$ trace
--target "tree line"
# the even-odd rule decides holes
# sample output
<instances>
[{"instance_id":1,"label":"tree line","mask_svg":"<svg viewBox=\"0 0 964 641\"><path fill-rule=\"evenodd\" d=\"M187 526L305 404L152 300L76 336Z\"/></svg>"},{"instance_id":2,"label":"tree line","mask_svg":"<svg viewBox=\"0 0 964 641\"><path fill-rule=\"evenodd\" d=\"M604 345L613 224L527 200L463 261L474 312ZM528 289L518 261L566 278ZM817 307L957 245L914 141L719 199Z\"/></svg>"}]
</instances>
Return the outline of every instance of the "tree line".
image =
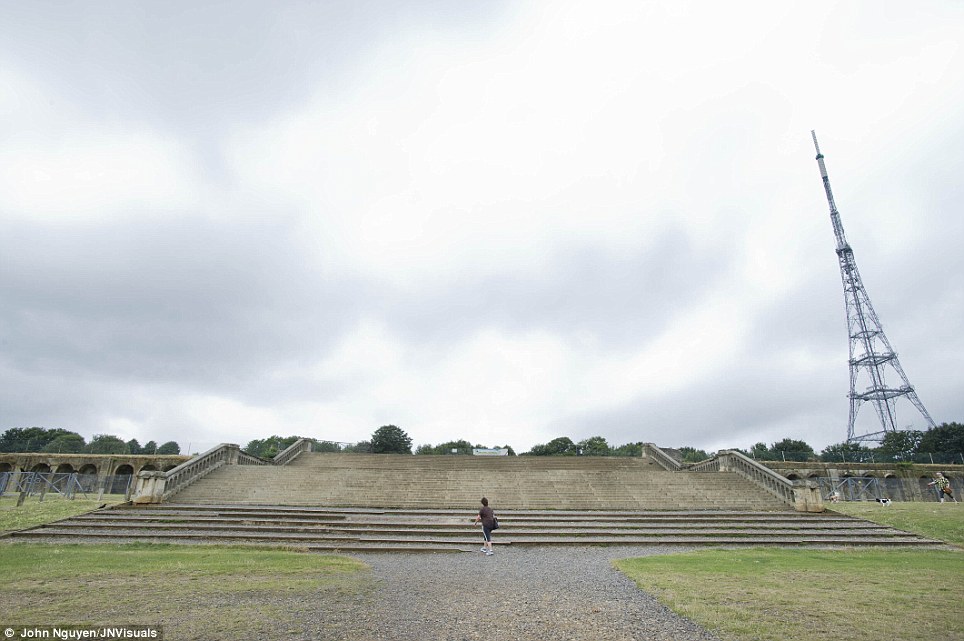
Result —
<instances>
[{"instance_id":1,"label":"tree line","mask_svg":"<svg viewBox=\"0 0 964 641\"><path fill-rule=\"evenodd\" d=\"M945 423L925 431L915 430L902 430L885 434L879 445L873 448L859 443L843 442L826 447L818 454L804 440L784 439L769 446L764 443L758 443L744 453L756 459L769 460L842 462L925 462L932 460L937 463L964 462L964 423Z\"/></svg>"},{"instance_id":2,"label":"tree line","mask_svg":"<svg viewBox=\"0 0 964 641\"><path fill-rule=\"evenodd\" d=\"M812 446L802 440L787 438L770 444L757 443L747 450L738 450L753 458L761 460L816 461L834 462L913 461L925 456L944 455L954 460L934 460L939 463L957 461L953 457L964 457L964 424L951 421L925 431L909 430L887 433L878 447L844 442L828 446L817 454ZM181 454L177 442L169 441L159 445L153 439L141 446L136 438L126 441L115 435L97 434L88 442L79 434L66 429L28 428L11 428L0 434L0 453L29 452L111 454L153 454L164 455ZM315 440L314 451L370 453L392 453L425 455L472 454L473 449L485 447L463 439L419 446L413 451L413 439L397 425L384 425L375 430L370 439L351 444ZM544 444L535 445L522 456L641 456L644 441L611 446L603 436L593 436L577 442L563 435ZM250 441L244 449L250 454L270 459L302 437L298 436L275 436ZM697 462L709 458L709 454L701 449L686 446L677 448L684 462ZM501 445L510 455L517 455L510 445Z\"/></svg>"},{"instance_id":3,"label":"tree line","mask_svg":"<svg viewBox=\"0 0 964 641\"><path fill-rule=\"evenodd\" d=\"M141 446L137 439L124 440L117 436L108 434L95 434L88 443L83 436L75 432L58 428L50 429L39 427L11 428L0 434L0 453L46 453L144 455L173 455L180 454L180 446L175 441L169 441L159 445L152 440Z\"/></svg>"},{"instance_id":4,"label":"tree line","mask_svg":"<svg viewBox=\"0 0 964 641\"><path fill-rule=\"evenodd\" d=\"M559 437L544 444L535 445L527 452L523 453L524 456L620 456L637 457L642 455L645 442L641 441L615 446L611 446L603 436L593 436L577 442L568 437ZM704 450L689 447L676 448L680 453L684 462L697 462L710 457Z\"/></svg>"},{"instance_id":5,"label":"tree line","mask_svg":"<svg viewBox=\"0 0 964 641\"><path fill-rule=\"evenodd\" d=\"M830 445L817 454L812 446L802 440L786 438L768 445L762 442L753 445L749 450L735 449L755 459L764 460L851 462L934 460L935 463L954 462L964 462L964 425L951 422L923 431L906 430L886 434L879 446L875 447L846 442ZM522 455L545 456L639 456L642 452L643 442L631 443L612 448L601 435L576 442L567 437L559 437L545 444L537 445ZM685 446L676 448L684 462L698 462L709 458L709 454L701 449Z\"/></svg>"},{"instance_id":6,"label":"tree line","mask_svg":"<svg viewBox=\"0 0 964 641\"><path fill-rule=\"evenodd\" d=\"M484 448L484 445L473 445L467 440L448 441L435 446L428 444L418 446L413 453L413 440L404 430L395 425L386 425L380 427L371 435L370 439L351 444L309 439L314 441L313 452L386 453L428 455L451 454L452 450L457 450L457 454L466 454L471 455L474 448ZM275 435L264 439L256 439L249 442L244 449L247 453L264 458L272 458L301 438L309 437L293 436L283 437ZM509 450L509 455L515 455L514 451L509 445L500 446Z\"/></svg>"},{"instance_id":7,"label":"tree line","mask_svg":"<svg viewBox=\"0 0 964 641\"><path fill-rule=\"evenodd\" d=\"M351 444L345 444L328 441L315 441L314 451L358 453L389 453L427 455L472 455L474 449L506 449L509 456L518 455L509 444L492 448L463 439L448 441L436 445L430 444L419 445L413 452L413 439L402 429L394 425L387 425L379 428L373 433L370 439ZM559 437L546 444L536 445L521 456L641 456L643 442L611 447L603 436L595 436L578 442L566 437ZM264 458L272 458L302 437L298 436L283 437L275 435L264 439L251 440L244 449L250 454ZM680 449L686 461L698 461L709 457L704 451L685 447Z\"/></svg>"},{"instance_id":8,"label":"tree line","mask_svg":"<svg viewBox=\"0 0 964 641\"><path fill-rule=\"evenodd\" d=\"M802 440L786 438L768 445L760 441L747 450L734 448L746 455L759 460L814 461L838 462L909 461L927 454L943 454L952 458L964 456L964 425L957 423L945 423L925 431L903 431L886 434L880 446L872 448L859 444L846 442L828 446L817 454L812 446ZM449 454L472 455L473 449L486 447L463 439L443 442L437 445L428 444L420 445L413 451L411 437L397 425L386 425L377 429L369 440L348 444L315 440L314 451L369 453L392 453L426 455L445 455ZM563 435L544 444L535 445L520 456L641 456L644 445L643 441L612 446L600 435L577 441ZM302 437L296 436L273 436L249 442L245 449L248 453L265 458L272 458ZM675 448L683 462L698 462L711 457L705 450L683 446ZM509 444L495 447L507 449L509 454L515 457L516 453ZM954 462L940 460L934 462Z\"/></svg>"}]
</instances>

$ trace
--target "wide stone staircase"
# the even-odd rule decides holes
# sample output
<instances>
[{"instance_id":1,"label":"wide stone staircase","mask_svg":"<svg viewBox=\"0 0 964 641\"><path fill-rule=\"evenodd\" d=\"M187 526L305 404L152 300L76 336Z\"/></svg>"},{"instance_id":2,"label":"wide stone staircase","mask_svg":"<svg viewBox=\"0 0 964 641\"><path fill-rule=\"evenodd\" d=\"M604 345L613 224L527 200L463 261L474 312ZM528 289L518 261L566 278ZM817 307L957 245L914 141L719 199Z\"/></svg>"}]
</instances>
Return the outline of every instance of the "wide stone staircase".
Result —
<instances>
[{"instance_id":1,"label":"wide stone staircase","mask_svg":"<svg viewBox=\"0 0 964 641\"><path fill-rule=\"evenodd\" d=\"M384 455L304 453L287 466L224 466L174 497L178 503L207 504L239 503L244 504L343 507L422 508L455 508L476 509L483 495L498 509L611 510L788 510L788 505L734 473L669 472L649 459L624 457L513 457Z\"/></svg>"},{"instance_id":2,"label":"wide stone staircase","mask_svg":"<svg viewBox=\"0 0 964 641\"><path fill-rule=\"evenodd\" d=\"M477 552L482 533L471 524L482 496L488 497L501 522L495 538L499 546L650 545L929 546L943 543L836 513L800 513L735 472L671 472L645 458L415 456L302 453L288 465L224 465L173 496L169 502L142 506L126 505L100 510L9 535L12 539L56 542L79 541L126 542L141 541L201 544L267 545L314 551L351 551Z\"/></svg>"},{"instance_id":3,"label":"wide stone staircase","mask_svg":"<svg viewBox=\"0 0 964 641\"><path fill-rule=\"evenodd\" d=\"M14 539L53 542L128 542L141 541L193 544L265 545L320 552L477 552L482 539L479 527L473 525L474 511L437 509L316 508L312 507L176 504L163 504L158 506L117 508L101 510L11 535ZM832 512L817 514L723 510L705 511L644 511L498 510L500 528L493 536L498 547L603 545L642 546L667 545L712 546L938 546L942 543Z\"/></svg>"}]
</instances>

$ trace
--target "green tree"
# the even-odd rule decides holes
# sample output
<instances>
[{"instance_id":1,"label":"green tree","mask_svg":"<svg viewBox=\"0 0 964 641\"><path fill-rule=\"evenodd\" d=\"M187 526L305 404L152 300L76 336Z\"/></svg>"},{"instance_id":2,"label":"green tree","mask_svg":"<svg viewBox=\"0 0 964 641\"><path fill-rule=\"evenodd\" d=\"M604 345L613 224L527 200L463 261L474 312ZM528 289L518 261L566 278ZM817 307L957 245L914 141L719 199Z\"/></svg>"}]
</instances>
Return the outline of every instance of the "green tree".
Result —
<instances>
[{"instance_id":1,"label":"green tree","mask_svg":"<svg viewBox=\"0 0 964 641\"><path fill-rule=\"evenodd\" d=\"M281 437L276 434L265 439L250 441L244 449L245 452L261 458L272 459L279 453L284 450L302 437L298 436Z\"/></svg>"},{"instance_id":2,"label":"green tree","mask_svg":"<svg viewBox=\"0 0 964 641\"><path fill-rule=\"evenodd\" d=\"M129 449L129 453L133 455L138 455L143 453L140 445L137 439L132 439L126 442Z\"/></svg>"},{"instance_id":3,"label":"green tree","mask_svg":"<svg viewBox=\"0 0 964 641\"><path fill-rule=\"evenodd\" d=\"M267 448L265 444L265 439L253 439L247 443L243 450L249 454L263 458L264 458L263 453Z\"/></svg>"},{"instance_id":4,"label":"green tree","mask_svg":"<svg viewBox=\"0 0 964 641\"><path fill-rule=\"evenodd\" d=\"M120 438L114 435L98 434L93 436L90 442L87 446L87 452L93 454L130 454L129 449L127 444Z\"/></svg>"},{"instance_id":5,"label":"green tree","mask_svg":"<svg viewBox=\"0 0 964 641\"><path fill-rule=\"evenodd\" d=\"M547 455L552 456L556 456L577 455L577 446L569 437L559 437L552 440L545 445Z\"/></svg>"},{"instance_id":6,"label":"green tree","mask_svg":"<svg viewBox=\"0 0 964 641\"><path fill-rule=\"evenodd\" d=\"M953 422L951 423L944 423L923 433L918 449L918 453L964 453L964 424Z\"/></svg>"},{"instance_id":7,"label":"green tree","mask_svg":"<svg viewBox=\"0 0 964 641\"><path fill-rule=\"evenodd\" d=\"M607 456L611 454L611 449L604 437L600 436L594 436L579 442L576 446L576 452L584 456Z\"/></svg>"},{"instance_id":8,"label":"green tree","mask_svg":"<svg viewBox=\"0 0 964 641\"><path fill-rule=\"evenodd\" d=\"M888 458L900 461L907 461L912 460L913 456L917 451L923 436L922 432L915 430L901 430L899 431L887 432L882 439L880 446L876 449L884 458Z\"/></svg>"},{"instance_id":9,"label":"green tree","mask_svg":"<svg viewBox=\"0 0 964 641\"><path fill-rule=\"evenodd\" d=\"M0 435L0 452L42 452L50 442L61 436L78 435L74 432L59 428L50 429L39 427L31 427L27 428L10 428Z\"/></svg>"},{"instance_id":10,"label":"green tree","mask_svg":"<svg viewBox=\"0 0 964 641\"><path fill-rule=\"evenodd\" d=\"M634 443L630 443L622 445L612 450L612 455L617 456L638 457L642 455L643 447L643 442L638 442Z\"/></svg>"},{"instance_id":11,"label":"green tree","mask_svg":"<svg viewBox=\"0 0 964 641\"><path fill-rule=\"evenodd\" d=\"M149 454L151 455L156 454L158 447L157 443L152 440L146 443L141 450L143 454Z\"/></svg>"},{"instance_id":12,"label":"green tree","mask_svg":"<svg viewBox=\"0 0 964 641\"><path fill-rule=\"evenodd\" d=\"M824 462L872 462L874 455L873 450L857 443L842 442L842 443L831 445L822 450L820 456L820 460Z\"/></svg>"},{"instance_id":13,"label":"green tree","mask_svg":"<svg viewBox=\"0 0 964 641\"><path fill-rule=\"evenodd\" d=\"M157 455L175 455L180 454L180 447L177 442L169 441L164 443L157 448Z\"/></svg>"},{"instance_id":14,"label":"green tree","mask_svg":"<svg viewBox=\"0 0 964 641\"><path fill-rule=\"evenodd\" d=\"M373 450L371 441L361 441L352 445L348 445L344 447L343 451L347 453L372 453Z\"/></svg>"},{"instance_id":15,"label":"green tree","mask_svg":"<svg viewBox=\"0 0 964 641\"><path fill-rule=\"evenodd\" d=\"M807 461L811 459L814 455L814 451L812 447L804 441L785 438L783 440L773 444L769 451L770 460Z\"/></svg>"},{"instance_id":16,"label":"green tree","mask_svg":"<svg viewBox=\"0 0 964 641\"><path fill-rule=\"evenodd\" d=\"M426 445L419 446L416 450L416 454L435 455L444 455L451 454L452 450L456 450L456 454L461 455L473 455L473 445L467 441L462 439L455 441L449 441L436 446Z\"/></svg>"},{"instance_id":17,"label":"green tree","mask_svg":"<svg viewBox=\"0 0 964 641\"><path fill-rule=\"evenodd\" d=\"M394 425L386 425L380 427L373 433L371 441L372 453L387 453L412 454L412 439L400 428Z\"/></svg>"},{"instance_id":18,"label":"green tree","mask_svg":"<svg viewBox=\"0 0 964 641\"><path fill-rule=\"evenodd\" d=\"M768 447L763 442L755 443L748 454L752 458L759 460L769 460L771 455Z\"/></svg>"},{"instance_id":19,"label":"green tree","mask_svg":"<svg viewBox=\"0 0 964 641\"><path fill-rule=\"evenodd\" d=\"M50 453L81 453L85 450L86 444L85 439L78 434L68 434L59 436L45 445L42 451Z\"/></svg>"},{"instance_id":20,"label":"green tree","mask_svg":"<svg viewBox=\"0 0 964 641\"><path fill-rule=\"evenodd\" d=\"M318 452L332 453L336 453L341 451L341 446L337 443L329 441L316 441L313 447L313 451Z\"/></svg>"},{"instance_id":21,"label":"green tree","mask_svg":"<svg viewBox=\"0 0 964 641\"><path fill-rule=\"evenodd\" d=\"M703 450L690 447L680 447L679 450L682 456L683 462L692 463L701 462L711 457Z\"/></svg>"}]
</instances>

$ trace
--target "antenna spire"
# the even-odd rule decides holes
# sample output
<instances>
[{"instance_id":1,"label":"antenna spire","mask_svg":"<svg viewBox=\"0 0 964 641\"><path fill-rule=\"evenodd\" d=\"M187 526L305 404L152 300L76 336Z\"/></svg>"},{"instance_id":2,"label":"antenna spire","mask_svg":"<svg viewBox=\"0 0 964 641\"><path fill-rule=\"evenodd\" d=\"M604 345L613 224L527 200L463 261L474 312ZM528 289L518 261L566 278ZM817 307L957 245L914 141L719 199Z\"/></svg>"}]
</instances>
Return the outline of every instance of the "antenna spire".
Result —
<instances>
[{"instance_id":1,"label":"antenna spire","mask_svg":"<svg viewBox=\"0 0 964 641\"><path fill-rule=\"evenodd\" d=\"M863 284L854 258L853 251L846 239L840 215L835 204L823 155L820 151L815 132L811 131L816 151L816 156L827 198L837 246L836 251L841 272L850 337L850 406L847 442L881 441L887 433L898 431L896 412L896 400L904 396L915 406L931 429L935 423L911 386L887 338ZM854 429L860 404L867 400L874 404L881 426L881 431L858 435ZM888 372L896 373L901 383L896 387L888 387L885 377ZM858 378L869 385L862 391L858 390Z\"/></svg>"}]
</instances>

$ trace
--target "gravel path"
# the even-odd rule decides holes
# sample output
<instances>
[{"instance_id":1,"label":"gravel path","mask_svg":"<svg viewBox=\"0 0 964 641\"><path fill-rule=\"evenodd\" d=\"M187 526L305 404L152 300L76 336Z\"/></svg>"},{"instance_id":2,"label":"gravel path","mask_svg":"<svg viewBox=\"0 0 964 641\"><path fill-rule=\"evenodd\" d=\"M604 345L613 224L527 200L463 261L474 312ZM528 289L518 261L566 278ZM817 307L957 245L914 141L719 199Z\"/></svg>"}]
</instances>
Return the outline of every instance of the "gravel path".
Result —
<instances>
[{"instance_id":1,"label":"gravel path","mask_svg":"<svg viewBox=\"0 0 964 641\"><path fill-rule=\"evenodd\" d=\"M368 598L327 603L308 626L325 638L351 640L473 640L478 639L578 641L587 640L718 641L717 637L659 604L611 565L613 559L676 552L667 548L611 547L555 548L544 549L497 547L495 556L487 557L481 554L352 554L371 566L376 588Z\"/></svg>"}]
</instances>

